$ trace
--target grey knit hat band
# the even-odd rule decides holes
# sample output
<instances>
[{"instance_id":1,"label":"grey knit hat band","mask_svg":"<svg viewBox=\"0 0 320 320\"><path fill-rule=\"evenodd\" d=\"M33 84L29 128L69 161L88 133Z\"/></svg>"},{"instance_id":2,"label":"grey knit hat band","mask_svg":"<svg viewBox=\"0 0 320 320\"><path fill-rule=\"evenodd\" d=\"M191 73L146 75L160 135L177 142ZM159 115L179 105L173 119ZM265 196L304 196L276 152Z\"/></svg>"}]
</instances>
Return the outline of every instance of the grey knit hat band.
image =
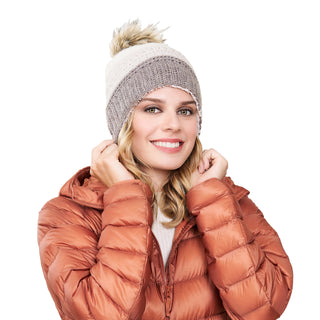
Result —
<instances>
[{"instance_id":1,"label":"grey knit hat band","mask_svg":"<svg viewBox=\"0 0 320 320\"><path fill-rule=\"evenodd\" d=\"M167 86L176 87L184 90L191 94L197 105L199 115L198 130L200 133L201 121L201 95L198 81L192 67L186 58L179 52L161 43L148 43L146 44L133 46L123 50L117 54L113 58L106 67L106 110L108 126L113 139L116 143L118 140L118 135L133 109L145 95L156 89Z\"/></svg>"},{"instance_id":2,"label":"grey knit hat band","mask_svg":"<svg viewBox=\"0 0 320 320\"><path fill-rule=\"evenodd\" d=\"M148 93L158 88L169 86L178 87L191 93L197 104L198 110L200 115L201 96L198 81L195 81L196 77L190 66L183 61L171 56L160 56L151 58L143 62L134 69L126 76L122 80L114 91L107 105L107 116L108 126L114 140L117 141L119 133L127 119L132 108Z\"/></svg>"}]
</instances>

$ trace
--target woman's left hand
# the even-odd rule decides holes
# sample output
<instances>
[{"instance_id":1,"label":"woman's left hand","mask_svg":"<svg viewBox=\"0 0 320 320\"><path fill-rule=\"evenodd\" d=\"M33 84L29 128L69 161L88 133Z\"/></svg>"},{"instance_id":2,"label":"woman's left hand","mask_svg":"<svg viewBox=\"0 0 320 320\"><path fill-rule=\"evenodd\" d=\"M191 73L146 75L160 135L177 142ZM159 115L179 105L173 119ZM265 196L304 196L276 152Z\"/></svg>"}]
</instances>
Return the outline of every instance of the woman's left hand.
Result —
<instances>
[{"instance_id":1,"label":"woman's left hand","mask_svg":"<svg viewBox=\"0 0 320 320\"><path fill-rule=\"evenodd\" d=\"M221 180L225 177L228 167L228 163L226 159L220 154L215 150L211 148L211 149L203 151L202 158L197 169L193 173L191 179L191 185L192 187L202 182L212 178L217 178Z\"/></svg>"}]
</instances>

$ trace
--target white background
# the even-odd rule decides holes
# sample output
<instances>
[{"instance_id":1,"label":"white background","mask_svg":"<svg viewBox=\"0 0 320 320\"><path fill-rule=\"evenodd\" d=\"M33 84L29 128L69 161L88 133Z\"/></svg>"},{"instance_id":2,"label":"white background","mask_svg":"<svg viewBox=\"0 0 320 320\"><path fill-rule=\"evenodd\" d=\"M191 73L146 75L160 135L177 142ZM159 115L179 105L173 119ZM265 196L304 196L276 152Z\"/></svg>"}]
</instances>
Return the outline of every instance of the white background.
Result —
<instances>
[{"instance_id":1,"label":"white background","mask_svg":"<svg viewBox=\"0 0 320 320\"><path fill-rule=\"evenodd\" d=\"M293 265L295 277L293 294L288 307L281 319L314 319L318 316L319 284L319 268L317 264L319 248L319 143L320 69L319 56L320 13L318 1L257 1L112 1L91 0L19 1L0 1L0 48L1 193L1 315L2 319L60 319L45 284L40 266L36 236L38 212L46 201L57 195L61 185L79 169L90 164L91 149L102 140L109 137L105 117L104 82L104 69L109 57L108 45L114 29L130 19L141 18L143 25L159 22L159 28L171 27L164 33L168 44L184 53L194 66L202 86L204 117L201 137L205 148L214 147L229 160L229 174L235 182L251 191L251 197L280 236Z\"/></svg>"}]
</instances>

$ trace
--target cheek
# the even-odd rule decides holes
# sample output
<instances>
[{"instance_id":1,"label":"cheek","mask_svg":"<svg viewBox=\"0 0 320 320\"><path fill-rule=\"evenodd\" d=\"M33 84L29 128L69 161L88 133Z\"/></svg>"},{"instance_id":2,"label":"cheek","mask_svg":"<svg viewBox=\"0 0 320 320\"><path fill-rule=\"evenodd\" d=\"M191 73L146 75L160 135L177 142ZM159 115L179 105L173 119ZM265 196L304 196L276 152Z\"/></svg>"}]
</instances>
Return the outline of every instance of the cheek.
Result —
<instances>
[{"instance_id":1,"label":"cheek","mask_svg":"<svg viewBox=\"0 0 320 320\"><path fill-rule=\"evenodd\" d=\"M194 136L195 138L197 135L199 130L198 129L198 124L196 123L190 131L190 135Z\"/></svg>"},{"instance_id":2,"label":"cheek","mask_svg":"<svg viewBox=\"0 0 320 320\"><path fill-rule=\"evenodd\" d=\"M139 113L134 116L132 124L133 133L132 140L134 140L137 142L145 143L153 133L156 129L156 125L150 118L145 116Z\"/></svg>"},{"instance_id":3,"label":"cheek","mask_svg":"<svg viewBox=\"0 0 320 320\"><path fill-rule=\"evenodd\" d=\"M198 134L198 123L199 122L195 121L191 124L188 124L186 127L185 131L186 131L188 136L191 140L193 138L195 139Z\"/></svg>"},{"instance_id":4,"label":"cheek","mask_svg":"<svg viewBox=\"0 0 320 320\"><path fill-rule=\"evenodd\" d=\"M135 155L138 152L139 148L139 146L141 146L142 139L139 134L140 133L134 132L132 136L132 150Z\"/></svg>"},{"instance_id":5,"label":"cheek","mask_svg":"<svg viewBox=\"0 0 320 320\"><path fill-rule=\"evenodd\" d=\"M189 142L187 148L188 156L190 155L194 147L196 140L196 139L198 135L198 126L197 122L193 123L195 124L189 125L187 132L187 138Z\"/></svg>"},{"instance_id":6,"label":"cheek","mask_svg":"<svg viewBox=\"0 0 320 320\"><path fill-rule=\"evenodd\" d=\"M141 137L144 135L146 136L148 133L149 129L148 124L150 123L143 113L142 115L141 112L138 112L134 114L132 122L132 128L134 133L137 137Z\"/></svg>"},{"instance_id":7,"label":"cheek","mask_svg":"<svg viewBox=\"0 0 320 320\"><path fill-rule=\"evenodd\" d=\"M141 158L144 154L147 146L148 140L148 132L146 127L134 127L133 125L133 132L131 142L132 140L132 151L134 155L138 158Z\"/></svg>"},{"instance_id":8,"label":"cheek","mask_svg":"<svg viewBox=\"0 0 320 320\"><path fill-rule=\"evenodd\" d=\"M148 136L148 130L147 126L133 126L133 132L132 139L133 143L138 144L136 143L140 143L145 142Z\"/></svg>"},{"instance_id":9,"label":"cheek","mask_svg":"<svg viewBox=\"0 0 320 320\"><path fill-rule=\"evenodd\" d=\"M133 134L132 135L132 144L133 152L139 144L139 142L142 138L142 135L143 131L140 124L141 122L136 120L136 116L133 120L132 125Z\"/></svg>"}]
</instances>

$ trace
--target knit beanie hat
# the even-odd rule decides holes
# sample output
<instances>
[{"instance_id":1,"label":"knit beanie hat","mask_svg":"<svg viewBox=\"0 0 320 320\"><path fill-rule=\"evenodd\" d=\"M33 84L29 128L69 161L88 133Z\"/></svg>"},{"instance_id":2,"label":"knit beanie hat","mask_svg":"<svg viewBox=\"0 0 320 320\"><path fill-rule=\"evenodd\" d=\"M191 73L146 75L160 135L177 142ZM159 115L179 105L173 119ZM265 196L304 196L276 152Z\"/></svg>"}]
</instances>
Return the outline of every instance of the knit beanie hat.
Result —
<instances>
[{"instance_id":1,"label":"knit beanie hat","mask_svg":"<svg viewBox=\"0 0 320 320\"><path fill-rule=\"evenodd\" d=\"M134 108L145 95L157 89L168 86L182 89L191 94L197 105L199 115L198 128L200 134L201 122L201 96L199 84L196 76L192 67L188 61L182 54L163 43L162 35L162 31L157 30L156 25L149 25L145 29L141 29L140 22L136 20L125 24L120 28L114 31L113 39L110 45L110 51L113 58L108 64L106 68L106 110L108 127L114 141L117 142L119 133Z\"/></svg>"}]
</instances>

